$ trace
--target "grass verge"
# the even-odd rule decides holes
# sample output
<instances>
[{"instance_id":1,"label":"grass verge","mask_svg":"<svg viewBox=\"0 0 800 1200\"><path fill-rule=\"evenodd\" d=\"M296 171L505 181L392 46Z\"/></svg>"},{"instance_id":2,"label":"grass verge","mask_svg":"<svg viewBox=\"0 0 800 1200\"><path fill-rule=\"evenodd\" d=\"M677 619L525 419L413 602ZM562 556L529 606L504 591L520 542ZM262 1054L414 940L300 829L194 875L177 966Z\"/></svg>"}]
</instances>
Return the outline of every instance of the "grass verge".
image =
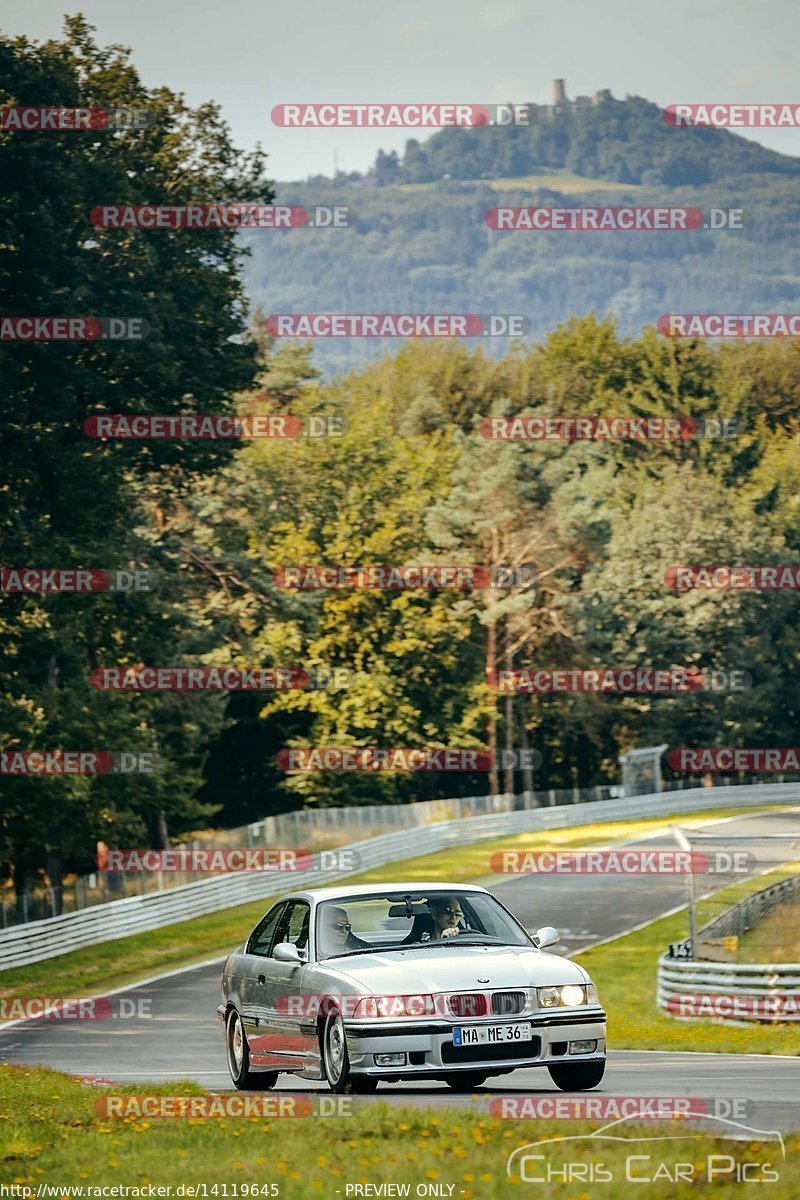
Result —
<instances>
[{"instance_id":1,"label":"grass verge","mask_svg":"<svg viewBox=\"0 0 800 1200\"><path fill-rule=\"evenodd\" d=\"M126 985L154 974L227 954L250 930L275 897L273 896L159 929L86 948L39 963L3 972L0 988L0 1000L48 995L77 996ZM663 831L670 823L662 817L644 820L621 821L569 829L528 833L455 847L393 863L351 877L351 883L436 879L489 884L497 878L489 872L489 859L496 850L520 848L543 849L597 845ZM688 826L712 819L760 810L752 808L730 809L681 815L681 823ZM282 891L292 890L290 880Z\"/></svg>"},{"instance_id":2,"label":"grass verge","mask_svg":"<svg viewBox=\"0 0 800 1200\"><path fill-rule=\"evenodd\" d=\"M598 1123L508 1120L491 1117L475 1096L467 1108L413 1108L371 1104L355 1107L351 1116L288 1118L175 1119L107 1118L95 1107L110 1093L44 1068L12 1068L0 1073L0 1182L17 1184L19 1200L35 1196L38 1185L52 1188L42 1195L61 1196L65 1187L171 1187L173 1196L279 1196L284 1200L358 1195L354 1185L409 1184L408 1195L493 1200L525 1193L527 1188L506 1178L506 1163L511 1152L538 1139L580 1135L579 1141L534 1148L547 1158L528 1167L541 1177L548 1167L563 1172L569 1162L584 1173L569 1180L557 1177L538 1193L557 1198L618 1195L627 1185L626 1158L641 1155L629 1167L640 1182L662 1176L648 1185L647 1196L655 1199L696 1194L709 1184L709 1154L753 1163L751 1178L773 1171L770 1196L781 1198L800 1194L800 1142L796 1134L785 1137L786 1162L776 1141L730 1142L676 1123L627 1124L611 1131L631 1141L590 1140ZM711 1180L715 1197L741 1196L732 1167ZM187 1083L146 1089L150 1095L202 1094L200 1089ZM665 1174L662 1162L673 1175L678 1162L692 1169L692 1181L677 1185ZM678 1139L654 1145L635 1140L659 1135ZM115 1095L136 1093L135 1088L118 1088ZM360 1191L360 1195L380 1195L379 1190ZM597 1180L598 1163L606 1174Z\"/></svg>"},{"instance_id":3,"label":"grass verge","mask_svg":"<svg viewBox=\"0 0 800 1200\"><path fill-rule=\"evenodd\" d=\"M0 985L0 1001L45 996L85 996L136 982L155 974L225 955L242 940L277 896L292 889L291 879L269 897L159 929L92 946L31 965L4 971ZM456 882L475 882L488 886L498 878L489 869L490 856L497 850L521 848L536 850L605 845L617 841L662 832L669 827L670 817L620 821L568 829L535 832L484 840L389 864L351 877L352 884L439 879ZM774 809L761 806L695 812L673 818L686 827L715 819Z\"/></svg>"}]
</instances>

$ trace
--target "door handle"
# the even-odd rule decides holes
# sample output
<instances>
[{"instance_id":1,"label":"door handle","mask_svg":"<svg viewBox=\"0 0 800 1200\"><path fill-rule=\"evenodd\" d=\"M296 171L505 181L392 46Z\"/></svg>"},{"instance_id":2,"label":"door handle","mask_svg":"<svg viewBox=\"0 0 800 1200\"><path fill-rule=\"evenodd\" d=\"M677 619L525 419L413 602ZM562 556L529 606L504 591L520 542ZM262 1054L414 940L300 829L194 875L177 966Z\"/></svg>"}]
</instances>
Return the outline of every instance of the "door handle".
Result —
<instances>
[{"instance_id":1,"label":"door handle","mask_svg":"<svg viewBox=\"0 0 800 1200\"><path fill-rule=\"evenodd\" d=\"M258 982L261 984L265 984L266 980L265 975L261 974L259 975L258 976Z\"/></svg>"}]
</instances>

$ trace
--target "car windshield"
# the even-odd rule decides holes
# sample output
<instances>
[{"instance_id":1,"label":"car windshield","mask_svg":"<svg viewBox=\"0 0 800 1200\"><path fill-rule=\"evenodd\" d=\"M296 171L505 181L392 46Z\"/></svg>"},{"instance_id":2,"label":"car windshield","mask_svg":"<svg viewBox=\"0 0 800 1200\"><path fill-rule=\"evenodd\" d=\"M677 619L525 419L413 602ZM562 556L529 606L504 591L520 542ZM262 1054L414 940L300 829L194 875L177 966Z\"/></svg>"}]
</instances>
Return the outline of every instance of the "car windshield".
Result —
<instances>
[{"instance_id":1,"label":"car windshield","mask_svg":"<svg viewBox=\"0 0 800 1200\"><path fill-rule=\"evenodd\" d=\"M394 891L349 897L323 902L317 907L316 928L317 959L322 959L370 952L400 950L407 947L471 945L496 945L531 946L531 940L525 932L491 895L481 893L428 891L424 890L412 893Z\"/></svg>"}]
</instances>

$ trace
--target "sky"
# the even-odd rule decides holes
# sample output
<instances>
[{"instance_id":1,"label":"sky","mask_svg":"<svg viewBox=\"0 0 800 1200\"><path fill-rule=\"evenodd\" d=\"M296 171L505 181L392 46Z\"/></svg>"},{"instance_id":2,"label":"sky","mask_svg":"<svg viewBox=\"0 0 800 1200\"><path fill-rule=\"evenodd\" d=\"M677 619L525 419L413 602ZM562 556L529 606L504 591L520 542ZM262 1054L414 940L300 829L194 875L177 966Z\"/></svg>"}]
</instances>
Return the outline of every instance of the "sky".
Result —
<instances>
[{"instance_id":1,"label":"sky","mask_svg":"<svg viewBox=\"0 0 800 1200\"><path fill-rule=\"evenodd\" d=\"M401 150L414 130L280 129L271 124L273 105L292 102L550 102L553 78L566 78L569 97L609 87L616 98L637 94L658 103L751 102L800 103L797 63L800 5L796 0L567 0L345 0L236 0L229 4L199 0L76 0L76 6L96 28L100 44L119 42L132 48L134 63L147 86L168 85L194 103L217 100L240 148L251 149L259 142L268 155L268 175L277 180L297 180L312 174L368 169L378 149ZM31 0L25 7L0 0L0 27L6 33L44 39L59 36L67 0ZM800 155L800 129L749 130L747 136L783 153Z\"/></svg>"}]
</instances>

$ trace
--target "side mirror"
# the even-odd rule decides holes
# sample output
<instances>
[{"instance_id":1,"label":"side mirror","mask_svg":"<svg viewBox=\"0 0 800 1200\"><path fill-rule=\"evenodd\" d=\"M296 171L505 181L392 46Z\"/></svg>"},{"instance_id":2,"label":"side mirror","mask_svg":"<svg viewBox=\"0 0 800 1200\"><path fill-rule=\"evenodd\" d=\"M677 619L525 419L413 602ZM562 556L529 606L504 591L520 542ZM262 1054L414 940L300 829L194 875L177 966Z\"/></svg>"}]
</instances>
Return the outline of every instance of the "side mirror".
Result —
<instances>
[{"instance_id":1,"label":"side mirror","mask_svg":"<svg viewBox=\"0 0 800 1200\"><path fill-rule=\"evenodd\" d=\"M300 963L302 960L299 952L297 946L289 942L283 942L277 944L274 948L272 956L275 960L290 963Z\"/></svg>"},{"instance_id":2,"label":"side mirror","mask_svg":"<svg viewBox=\"0 0 800 1200\"><path fill-rule=\"evenodd\" d=\"M541 949L547 946L553 945L560 940L558 931L553 927L540 927L533 935L533 939L536 946Z\"/></svg>"}]
</instances>

